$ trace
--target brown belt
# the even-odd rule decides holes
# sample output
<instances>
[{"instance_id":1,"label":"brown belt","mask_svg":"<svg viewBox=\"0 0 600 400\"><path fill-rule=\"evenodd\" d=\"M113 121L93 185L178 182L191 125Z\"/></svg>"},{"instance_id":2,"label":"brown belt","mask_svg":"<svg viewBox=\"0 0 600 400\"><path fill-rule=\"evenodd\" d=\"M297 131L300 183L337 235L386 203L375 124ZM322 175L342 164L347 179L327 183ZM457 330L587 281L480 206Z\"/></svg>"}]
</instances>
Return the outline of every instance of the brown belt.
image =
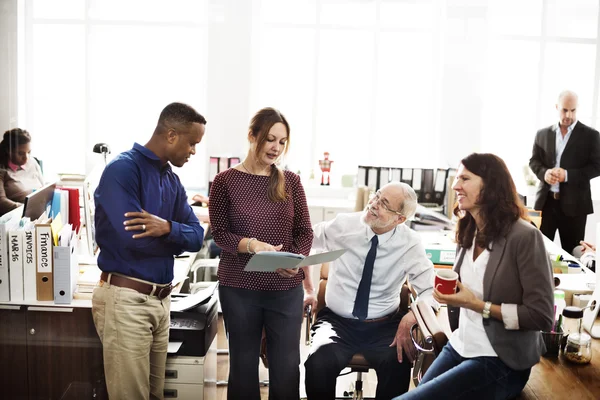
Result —
<instances>
[{"instance_id":1,"label":"brown belt","mask_svg":"<svg viewBox=\"0 0 600 400\"><path fill-rule=\"evenodd\" d=\"M549 193L552 198L556 200L559 200L560 198L560 193L558 192L554 192L550 191Z\"/></svg>"},{"instance_id":2,"label":"brown belt","mask_svg":"<svg viewBox=\"0 0 600 400\"><path fill-rule=\"evenodd\" d=\"M166 298L171 292L173 288L171 283L165 286L155 285L137 281L123 276L101 272L101 280L116 286L132 289L144 294L157 296L160 300Z\"/></svg>"}]
</instances>

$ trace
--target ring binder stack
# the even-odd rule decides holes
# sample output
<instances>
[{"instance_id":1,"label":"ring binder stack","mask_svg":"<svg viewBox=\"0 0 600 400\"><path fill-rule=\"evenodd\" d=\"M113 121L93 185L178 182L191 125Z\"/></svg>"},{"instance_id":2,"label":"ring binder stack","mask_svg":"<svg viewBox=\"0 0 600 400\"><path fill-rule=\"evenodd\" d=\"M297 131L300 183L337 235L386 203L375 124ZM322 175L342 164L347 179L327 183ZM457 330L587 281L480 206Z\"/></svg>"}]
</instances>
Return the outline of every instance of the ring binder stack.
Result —
<instances>
[{"instance_id":1,"label":"ring binder stack","mask_svg":"<svg viewBox=\"0 0 600 400\"><path fill-rule=\"evenodd\" d=\"M442 168L432 169L388 167L380 167L359 165L357 176L357 187L367 186L370 191L377 191L386 184L393 181L397 181L405 183L411 186L415 191L418 198L418 202L426 206L442 206L446 207L447 189L452 183L448 183L449 173L455 170Z\"/></svg>"}]
</instances>

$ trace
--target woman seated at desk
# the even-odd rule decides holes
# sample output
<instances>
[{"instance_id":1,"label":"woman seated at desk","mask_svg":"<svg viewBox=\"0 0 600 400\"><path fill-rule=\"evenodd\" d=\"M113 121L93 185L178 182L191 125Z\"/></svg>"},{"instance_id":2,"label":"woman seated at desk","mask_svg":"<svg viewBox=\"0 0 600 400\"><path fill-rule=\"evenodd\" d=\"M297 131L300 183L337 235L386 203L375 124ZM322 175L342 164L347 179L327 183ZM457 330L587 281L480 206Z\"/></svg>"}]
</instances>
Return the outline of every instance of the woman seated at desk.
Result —
<instances>
[{"instance_id":1,"label":"woman seated at desk","mask_svg":"<svg viewBox=\"0 0 600 400\"><path fill-rule=\"evenodd\" d=\"M26 196L31 193L35 189L41 188L44 184L42 172L40 167L36 160L30 156L31 148L30 149L31 136L27 131L19 128L15 128L5 132L0 147L0 216L20 206L24 201Z\"/></svg>"},{"instance_id":2,"label":"woman seated at desk","mask_svg":"<svg viewBox=\"0 0 600 400\"><path fill-rule=\"evenodd\" d=\"M526 212L518 197L514 183L504 162L496 155L473 153L461 161L452 189L456 191L458 205L453 212L459 219L455 240L459 243L454 269L460 276L457 294L445 295L434 289L434 299L449 306L449 315L456 315L452 308L460 308L460 321L448 343L427 371L418 387L398 399L507 399L516 397L523 389L528 381L532 366L538 363L545 349L540 331L550 331L553 323L553 283L551 269L541 232L525 220Z\"/></svg>"}]
</instances>

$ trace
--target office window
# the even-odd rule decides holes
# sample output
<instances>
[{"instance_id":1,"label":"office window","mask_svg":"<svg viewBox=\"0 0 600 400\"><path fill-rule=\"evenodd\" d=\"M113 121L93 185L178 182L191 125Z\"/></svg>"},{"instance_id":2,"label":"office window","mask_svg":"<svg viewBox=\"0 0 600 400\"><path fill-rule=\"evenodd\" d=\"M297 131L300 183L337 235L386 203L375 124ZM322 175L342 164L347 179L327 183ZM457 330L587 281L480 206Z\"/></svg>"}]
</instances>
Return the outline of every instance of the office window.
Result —
<instances>
[{"instance_id":1,"label":"office window","mask_svg":"<svg viewBox=\"0 0 600 400\"><path fill-rule=\"evenodd\" d=\"M526 36L539 36L542 32L542 14L543 0L529 0L525 1L519 0L493 0L488 2L488 29L493 34L521 35Z\"/></svg>"},{"instance_id":2,"label":"office window","mask_svg":"<svg viewBox=\"0 0 600 400\"><path fill-rule=\"evenodd\" d=\"M279 109L284 115L290 125L290 150L285 161L295 172L299 170L308 173L311 167L310 159L312 140L315 92L315 34L314 30L303 28L290 27L282 28L274 27L263 30L260 35L260 42L257 56L259 64L255 69L257 76L255 80L256 87L261 88L258 92L258 98L251 108L251 114L264 107L273 107ZM239 141L246 139L240 136Z\"/></svg>"},{"instance_id":3,"label":"office window","mask_svg":"<svg viewBox=\"0 0 600 400\"><path fill-rule=\"evenodd\" d=\"M598 8L599 2L596 0L547 0L548 31L548 35L552 36L574 38L590 38L594 39L597 37L598 15Z\"/></svg>"},{"instance_id":4,"label":"office window","mask_svg":"<svg viewBox=\"0 0 600 400\"><path fill-rule=\"evenodd\" d=\"M188 103L202 113L206 106L208 11L208 1L186 0L168 1L162 0L140 1L92 0L88 1L58 0L49 1L27 0L25 4L24 23L26 32L32 33L21 50L25 55L26 75L26 109L24 126L30 129L35 141L34 153L44 160L45 173L48 179L54 179L55 174L63 172L87 173L101 162L101 157L91 152L94 143L103 142L109 144L113 155L131 148L134 142L145 144L151 136L160 112L167 104L175 101ZM197 149L197 155L178 171L183 183L191 187L204 187L206 178L205 146L201 144ZM58 156L69 149L64 157Z\"/></svg>"},{"instance_id":5,"label":"office window","mask_svg":"<svg viewBox=\"0 0 600 400\"><path fill-rule=\"evenodd\" d=\"M587 125L592 124L593 95L595 74L596 66L596 45L573 43L564 43L550 43L546 46L543 78L542 83L542 98L544 102L541 106L542 112L542 124L549 124L556 121L557 116L555 106L558 94L563 90L568 89L573 90L579 95L579 103L577 117Z\"/></svg>"},{"instance_id":6,"label":"office window","mask_svg":"<svg viewBox=\"0 0 600 400\"><path fill-rule=\"evenodd\" d=\"M327 25L336 25L357 27L364 26L372 26L375 24L377 11L375 0L320 0L320 7L321 11L320 18L320 23Z\"/></svg>"},{"instance_id":7,"label":"office window","mask_svg":"<svg viewBox=\"0 0 600 400\"><path fill-rule=\"evenodd\" d=\"M487 54L487 72L485 76L485 96L483 100L482 125L482 151L495 153L502 158L507 164L515 181L523 181L523 167L528 164L535 133L538 129L535 110L538 94L538 66L540 54L540 49L537 43L529 41L501 40L495 40L490 42Z\"/></svg>"},{"instance_id":8,"label":"office window","mask_svg":"<svg viewBox=\"0 0 600 400\"><path fill-rule=\"evenodd\" d=\"M320 37L318 59L317 96L316 100L317 110L315 118L316 122L316 138L314 148L315 160L322 159L324 151L330 152L338 176L344 173L356 173L357 163L369 156L374 144L372 140L373 135L372 112L374 77L374 48L373 33L365 31L321 30Z\"/></svg>"},{"instance_id":9,"label":"office window","mask_svg":"<svg viewBox=\"0 0 600 400\"><path fill-rule=\"evenodd\" d=\"M45 0L30 0L32 17L36 19L42 19L83 20L85 17L85 2L78 0L55 0L51 1Z\"/></svg>"},{"instance_id":10,"label":"office window","mask_svg":"<svg viewBox=\"0 0 600 400\"><path fill-rule=\"evenodd\" d=\"M26 104L26 113L30 117L23 126L32 134L32 151L34 155L43 160L45 176L52 176L57 173L70 171L84 172L85 156L78 150L84 148L86 127L85 112L85 51L84 28L81 24L73 25L53 24L33 26L31 30L32 38L31 58L26 65L29 80L27 88L30 100Z\"/></svg>"},{"instance_id":11,"label":"office window","mask_svg":"<svg viewBox=\"0 0 600 400\"><path fill-rule=\"evenodd\" d=\"M422 166L424 157L435 159L438 151L436 147L427 145L435 142L435 122L431 115L435 107L435 97L434 80L435 62L432 49L433 41L432 35L412 33L386 32L380 34L379 47L379 56L377 66L376 99L374 103L375 127L370 144L371 156L368 164L396 166ZM420 149L417 151L406 151L410 148Z\"/></svg>"}]
</instances>

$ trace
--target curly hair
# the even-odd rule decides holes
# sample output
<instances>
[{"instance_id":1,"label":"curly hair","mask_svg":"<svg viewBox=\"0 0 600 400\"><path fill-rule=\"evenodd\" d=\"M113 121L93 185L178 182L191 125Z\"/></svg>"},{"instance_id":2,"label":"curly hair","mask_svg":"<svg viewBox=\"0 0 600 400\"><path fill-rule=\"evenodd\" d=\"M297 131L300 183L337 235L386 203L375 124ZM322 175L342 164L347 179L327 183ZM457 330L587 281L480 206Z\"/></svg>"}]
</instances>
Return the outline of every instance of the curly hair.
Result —
<instances>
[{"instance_id":1,"label":"curly hair","mask_svg":"<svg viewBox=\"0 0 600 400\"><path fill-rule=\"evenodd\" d=\"M11 152L15 152L20 145L23 145L31 142L31 136L28 131L23 129L17 128L13 128L4 132L3 139L0 143L0 166L6 168L10 159Z\"/></svg>"},{"instance_id":2,"label":"curly hair","mask_svg":"<svg viewBox=\"0 0 600 400\"><path fill-rule=\"evenodd\" d=\"M496 155L488 153L473 153L460 161L464 168L482 179L482 187L477 200L479 208L479 215L484 226L477 231L475 242L480 247L491 250L490 244L496 239L507 234L512 224L520 218L529 219L525 208L519 197L513 180L504 161ZM453 213L459 218L456 234L456 242L462 247L467 249L471 247L477 227L473 216L468 212L461 211L456 203Z\"/></svg>"}]
</instances>

